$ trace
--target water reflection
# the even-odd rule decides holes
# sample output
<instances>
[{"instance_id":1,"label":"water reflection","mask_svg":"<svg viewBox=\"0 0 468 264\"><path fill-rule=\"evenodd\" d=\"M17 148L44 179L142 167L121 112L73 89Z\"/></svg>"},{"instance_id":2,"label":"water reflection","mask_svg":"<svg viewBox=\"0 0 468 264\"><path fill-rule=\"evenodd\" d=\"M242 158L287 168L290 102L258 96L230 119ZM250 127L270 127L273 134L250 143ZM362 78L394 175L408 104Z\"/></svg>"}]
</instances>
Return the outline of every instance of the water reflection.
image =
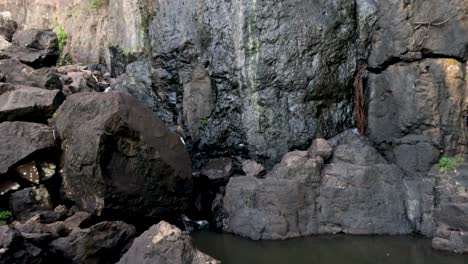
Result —
<instances>
[{"instance_id":1,"label":"water reflection","mask_svg":"<svg viewBox=\"0 0 468 264\"><path fill-rule=\"evenodd\" d=\"M275 264L279 263L310 264L468 264L468 256L456 255L433 251L430 245L430 240L413 237L374 237L364 236L360 237L352 236L324 236L303 238L284 241L253 241L226 234L219 234L206 232L192 234L196 245L200 250L220 260L225 264Z\"/></svg>"}]
</instances>

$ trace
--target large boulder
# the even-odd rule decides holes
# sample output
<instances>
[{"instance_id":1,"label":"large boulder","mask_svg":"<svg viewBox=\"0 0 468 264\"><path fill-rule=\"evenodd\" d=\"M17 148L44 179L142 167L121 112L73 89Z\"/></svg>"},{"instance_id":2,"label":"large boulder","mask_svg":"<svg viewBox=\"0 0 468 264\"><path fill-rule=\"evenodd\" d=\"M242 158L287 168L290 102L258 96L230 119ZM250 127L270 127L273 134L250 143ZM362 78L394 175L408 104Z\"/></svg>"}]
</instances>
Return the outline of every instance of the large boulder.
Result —
<instances>
[{"instance_id":1,"label":"large boulder","mask_svg":"<svg viewBox=\"0 0 468 264\"><path fill-rule=\"evenodd\" d=\"M38 29L30 29L16 32L13 38L13 45L2 52L0 56L8 58L15 58L24 63L34 68L55 66L59 57L58 37L52 30Z\"/></svg>"},{"instance_id":2,"label":"large boulder","mask_svg":"<svg viewBox=\"0 0 468 264\"><path fill-rule=\"evenodd\" d=\"M50 89L62 89L63 85L59 75L54 69L48 68L44 68L36 70L22 63L18 60L13 58L13 59L0 60L0 78L3 82L21 85Z\"/></svg>"},{"instance_id":3,"label":"large boulder","mask_svg":"<svg viewBox=\"0 0 468 264\"><path fill-rule=\"evenodd\" d=\"M283 239L313 234L334 233L363 234L407 234L412 232L411 226L406 217L405 202L405 191L403 183L403 173L397 166L388 164L368 142L354 131L347 131L326 142L314 143L310 151L296 151L287 153L279 163L262 179L247 176L230 178L223 201L223 230L253 239ZM324 165L323 157L330 157L330 147L333 147L333 154L329 164Z\"/></svg>"},{"instance_id":4,"label":"large boulder","mask_svg":"<svg viewBox=\"0 0 468 264\"><path fill-rule=\"evenodd\" d=\"M166 222L162 221L156 225L154 225L140 236L134 240L133 244L120 260L117 264L135 264L133 263L146 264L154 263L163 264L216 264L220 262L201 252L194 247L190 236L174 226Z\"/></svg>"},{"instance_id":5,"label":"large boulder","mask_svg":"<svg viewBox=\"0 0 468 264\"><path fill-rule=\"evenodd\" d=\"M168 131L163 123L153 116L152 112L140 104L135 98L121 93L110 92L108 93L83 93L71 95L57 111L56 128L62 141L63 190L66 196L87 211L98 214L114 214L118 217L135 217L139 216L158 217L186 208L192 184L190 158L183 144L178 136Z\"/></svg>"},{"instance_id":6,"label":"large boulder","mask_svg":"<svg viewBox=\"0 0 468 264\"><path fill-rule=\"evenodd\" d=\"M337 233L341 232L349 234L387 234L394 235L411 233L412 229L406 217L405 202L405 191L403 183L404 174L396 165L388 164L366 139L350 130L329 141L335 146L331 162L324 167L320 189L320 195L318 199L320 220L319 233Z\"/></svg>"},{"instance_id":7,"label":"large boulder","mask_svg":"<svg viewBox=\"0 0 468 264\"><path fill-rule=\"evenodd\" d=\"M75 228L68 236L59 238L50 243L50 249L56 260L60 260L60 263L87 264L97 263L108 264L112 264L119 260L121 253L128 249L136 231L136 228L123 222L102 222L85 229Z\"/></svg>"},{"instance_id":8,"label":"large boulder","mask_svg":"<svg viewBox=\"0 0 468 264\"><path fill-rule=\"evenodd\" d=\"M19 122L4 122L0 124L0 149L3 149L0 152L0 175L5 173L14 165L26 158L32 155L55 147L55 142L54 133L52 129L45 125L33 123Z\"/></svg>"},{"instance_id":9,"label":"large boulder","mask_svg":"<svg viewBox=\"0 0 468 264\"><path fill-rule=\"evenodd\" d=\"M0 122L7 121L27 121L44 122L49 118L51 118L53 114L64 100L65 98L60 90L49 90L38 88L4 83L0 83Z\"/></svg>"},{"instance_id":10,"label":"large boulder","mask_svg":"<svg viewBox=\"0 0 468 264\"><path fill-rule=\"evenodd\" d=\"M261 239L283 239L308 235L316 233L318 225L316 211L317 186L320 182L320 175L323 164L322 157L309 157L307 151L297 151L286 154L283 158L281 163L275 166L271 172L266 175L264 179L258 179L252 176L233 177L229 180L223 201L223 230L256 240Z\"/></svg>"},{"instance_id":11,"label":"large boulder","mask_svg":"<svg viewBox=\"0 0 468 264\"><path fill-rule=\"evenodd\" d=\"M0 225L0 264L21 263L26 263L37 264L44 263L42 258L44 255L42 250L33 244L29 242L23 237L19 231L14 228L10 226L4 225Z\"/></svg>"}]
</instances>

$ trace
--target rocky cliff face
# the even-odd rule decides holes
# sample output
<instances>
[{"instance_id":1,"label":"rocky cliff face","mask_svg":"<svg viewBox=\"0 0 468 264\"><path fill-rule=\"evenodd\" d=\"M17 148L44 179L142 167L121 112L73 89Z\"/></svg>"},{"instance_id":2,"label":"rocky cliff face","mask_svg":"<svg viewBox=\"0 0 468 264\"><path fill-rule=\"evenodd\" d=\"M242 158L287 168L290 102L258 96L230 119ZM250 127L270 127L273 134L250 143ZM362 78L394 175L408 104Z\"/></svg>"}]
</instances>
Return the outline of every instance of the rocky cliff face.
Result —
<instances>
[{"instance_id":1,"label":"rocky cliff face","mask_svg":"<svg viewBox=\"0 0 468 264\"><path fill-rule=\"evenodd\" d=\"M279 239L319 233L382 234L406 234L416 232L435 238L433 247L464 252L467 244L465 230L467 186L465 165L442 172L435 164L444 156L468 158L468 2L464 0L449 0L442 3L437 0L359 0L351 1L304 0L282 1L234 0L229 1L141 0L66 1L62 0L5 0L0 3L0 11L10 11L17 24L3 14L0 27L3 38L0 67L2 86L0 102L28 89L17 84L64 90L65 94L94 90L115 91L133 96L146 107L185 143L193 162L194 188L192 210L211 220L224 230L255 239ZM107 70L94 66L86 68L66 68L66 77L54 69L32 69L46 66L15 40L16 27L27 29L38 26L51 27L66 33L67 41L61 56L86 64L106 64ZM365 118L364 137L349 132L336 136L354 126L354 98L362 83ZM2 110L7 121L19 121L18 116L31 117L30 106L25 102ZM91 168L105 167L110 173L105 179L116 176L124 182L126 174L89 161ZM56 57L57 44L55 39L53 53L46 49L33 49L37 53ZM128 146L118 157L127 160L136 155ZM114 192L105 195L107 209L121 206L112 203ZM47 118L59 106L44 101ZM133 136L125 134L119 147L125 146ZM12 69L27 69L28 75L24 74ZM17 50L26 51L26 57L21 57ZM15 164L9 164L7 170L17 169ZM139 148L145 149L144 140L140 140ZM191 185L191 178L186 181L178 184ZM85 175L96 175L84 168ZM135 204L146 204L135 197ZM72 162L74 153L66 152ZM98 196L90 192L90 201ZM77 95L65 100L71 103ZM189 163L184 153L185 166Z\"/></svg>"}]
</instances>

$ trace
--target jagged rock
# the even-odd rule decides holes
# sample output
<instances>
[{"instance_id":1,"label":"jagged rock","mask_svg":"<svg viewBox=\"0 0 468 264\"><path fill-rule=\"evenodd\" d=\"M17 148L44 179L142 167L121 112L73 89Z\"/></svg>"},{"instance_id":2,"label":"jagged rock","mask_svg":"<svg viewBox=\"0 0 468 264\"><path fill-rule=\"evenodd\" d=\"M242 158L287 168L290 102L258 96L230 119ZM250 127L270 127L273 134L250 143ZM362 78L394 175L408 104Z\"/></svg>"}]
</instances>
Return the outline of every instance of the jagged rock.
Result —
<instances>
[{"instance_id":1,"label":"jagged rock","mask_svg":"<svg viewBox=\"0 0 468 264\"><path fill-rule=\"evenodd\" d=\"M223 2L204 0L197 6L186 5L183 0L162 0L153 10L155 14L149 28L155 71L165 74L155 75L155 83L160 83L161 93L176 93L176 105L190 105L203 107L203 111L195 119L183 106L182 113L186 114L184 119L174 118L175 125L185 125L187 135L195 135L195 141L187 140L187 146L194 145L193 151L201 157L194 160L204 162L207 156L234 156L246 153L269 169L290 149L307 148L315 136L332 137L352 125L352 87L356 66L356 10L355 1L340 0L336 2L323 1L311 2L301 0L292 5L281 2L258 1L254 2L236 1ZM192 100L187 93L196 71L207 71L199 77L203 82L203 87ZM163 107L179 118L181 111L169 100L162 100ZM274 22L277 17L281 17L281 26ZM293 45L291 39L299 41L300 45ZM202 125L196 121L209 115L207 120L201 119ZM206 103L201 106L198 96Z\"/></svg>"},{"instance_id":2,"label":"jagged rock","mask_svg":"<svg viewBox=\"0 0 468 264\"><path fill-rule=\"evenodd\" d=\"M17 22L13 19L12 18L11 13L7 11L3 12L0 12L0 34L6 41L11 42L14 34L18 28Z\"/></svg>"},{"instance_id":3,"label":"jagged rock","mask_svg":"<svg viewBox=\"0 0 468 264\"><path fill-rule=\"evenodd\" d=\"M76 228L66 237L58 238L50 243L51 251L63 262L68 263L85 264L98 263L109 264L114 263L119 260L121 253L125 251L130 245L136 231L134 227L123 222L102 222L85 229Z\"/></svg>"},{"instance_id":4,"label":"jagged rock","mask_svg":"<svg viewBox=\"0 0 468 264\"><path fill-rule=\"evenodd\" d=\"M436 222L437 228L432 241L432 247L436 249L461 253L468 253L468 164L464 163L449 169L450 170L442 173L436 165L429 173L437 179L437 184L435 190L435 198L436 202L434 212L434 221Z\"/></svg>"},{"instance_id":5,"label":"jagged rock","mask_svg":"<svg viewBox=\"0 0 468 264\"><path fill-rule=\"evenodd\" d=\"M458 230L454 230L447 226L439 226L432 241L432 247L437 250L448 251L456 253L464 253L464 254L468 253L468 234L466 231Z\"/></svg>"},{"instance_id":6,"label":"jagged rock","mask_svg":"<svg viewBox=\"0 0 468 264\"><path fill-rule=\"evenodd\" d=\"M11 194L10 199L10 203L11 207L16 219L21 221L25 221L37 214L44 211L49 211L53 210L52 204L50 198L49 191L42 185L38 187L32 187L20 190L15 192Z\"/></svg>"},{"instance_id":7,"label":"jagged rock","mask_svg":"<svg viewBox=\"0 0 468 264\"><path fill-rule=\"evenodd\" d=\"M3 36L0 36L0 52L10 47L11 45L11 43L6 40L5 39Z\"/></svg>"},{"instance_id":8,"label":"jagged rock","mask_svg":"<svg viewBox=\"0 0 468 264\"><path fill-rule=\"evenodd\" d=\"M325 166L320 187L320 195L318 199L320 219L319 233L335 233L342 232L350 234L407 234L412 232L406 217L405 205L404 201L405 193L403 182L403 173L397 166L388 164L378 152L362 137L348 130L330 141L336 144L330 164Z\"/></svg>"},{"instance_id":9,"label":"jagged rock","mask_svg":"<svg viewBox=\"0 0 468 264\"><path fill-rule=\"evenodd\" d=\"M0 83L0 122L5 121L36 121L43 122L52 117L54 112L58 108L65 98L61 91L57 90L49 90L38 88L4 83Z\"/></svg>"},{"instance_id":10,"label":"jagged rock","mask_svg":"<svg viewBox=\"0 0 468 264\"><path fill-rule=\"evenodd\" d=\"M55 147L54 133L50 128L45 125L22 122L4 122L0 124L0 144L0 164L0 174L4 174L13 166L27 157L40 151L44 151Z\"/></svg>"},{"instance_id":11,"label":"jagged rock","mask_svg":"<svg viewBox=\"0 0 468 264\"><path fill-rule=\"evenodd\" d=\"M76 212L71 216L64 220L64 225L70 230L75 229L73 228L79 227L84 223L92 218L92 215L86 212Z\"/></svg>"},{"instance_id":12,"label":"jagged rock","mask_svg":"<svg viewBox=\"0 0 468 264\"><path fill-rule=\"evenodd\" d=\"M467 85L463 79L466 69L461 63L453 59L426 59L421 61L412 63L399 63L392 66L380 74L370 74L368 83L369 91L368 129L367 133L369 137L385 155L387 159L399 165L409 177L419 178L429 171L432 165L437 161L441 151L447 155L466 152L468 139L463 122L463 112L468 106L468 101L466 101Z\"/></svg>"},{"instance_id":13,"label":"jagged rock","mask_svg":"<svg viewBox=\"0 0 468 264\"><path fill-rule=\"evenodd\" d=\"M391 1L378 1L378 11L377 16L380 18L376 21L379 29L373 33L372 46L369 58L369 66L375 68L384 67L389 63L396 60L416 60L426 54L431 55L453 57L461 58L466 61L468 54L466 48L466 43L468 43L468 19L465 14L466 12L466 3L462 0L452 0L444 2L444 4L437 0L416 0L411 2Z\"/></svg>"},{"instance_id":14,"label":"jagged rock","mask_svg":"<svg viewBox=\"0 0 468 264\"><path fill-rule=\"evenodd\" d=\"M323 160L328 160L330 157L333 151L333 149L328 142L324 139L314 139L310 148L308 149L308 153L310 157L318 156L322 157Z\"/></svg>"},{"instance_id":15,"label":"jagged rock","mask_svg":"<svg viewBox=\"0 0 468 264\"><path fill-rule=\"evenodd\" d=\"M193 72L190 82L184 85L183 109L184 120L186 121L189 130L193 139L196 140L200 137L200 128L207 125L208 119L214 110L215 104L216 94L212 86L212 82L207 70L201 67L197 67Z\"/></svg>"},{"instance_id":16,"label":"jagged rock","mask_svg":"<svg viewBox=\"0 0 468 264\"><path fill-rule=\"evenodd\" d=\"M26 263L37 264L44 263L42 260L43 252L40 248L28 242L24 239L19 231L14 228L10 226L4 225L0 225L0 264L22 263Z\"/></svg>"},{"instance_id":17,"label":"jagged rock","mask_svg":"<svg viewBox=\"0 0 468 264\"><path fill-rule=\"evenodd\" d=\"M131 63L126 68L126 73L118 77L115 83L111 87L111 91L116 91L128 94L133 96L138 99L141 103L147 107L152 110L156 110L156 105L158 101L158 97L157 96L152 89L152 70L151 65L148 61L144 61L144 60Z\"/></svg>"},{"instance_id":18,"label":"jagged rock","mask_svg":"<svg viewBox=\"0 0 468 264\"><path fill-rule=\"evenodd\" d=\"M59 205L52 211L47 211L39 213L39 221L42 223L50 224L55 222L64 220L65 218L68 213L68 209L63 205Z\"/></svg>"},{"instance_id":19,"label":"jagged rock","mask_svg":"<svg viewBox=\"0 0 468 264\"><path fill-rule=\"evenodd\" d=\"M223 157L225 158L220 158L209 160L207 164L201 169L200 173L205 176L209 179L213 181L227 181L232 174L233 170L233 162L231 158L229 158Z\"/></svg>"},{"instance_id":20,"label":"jagged rock","mask_svg":"<svg viewBox=\"0 0 468 264\"><path fill-rule=\"evenodd\" d=\"M5 60L0 60L0 72L1 78L3 82L21 85L50 89L56 89L61 90L63 86L61 81L60 76L54 69L44 68L36 70L22 63L16 59L7 59Z\"/></svg>"},{"instance_id":21,"label":"jagged rock","mask_svg":"<svg viewBox=\"0 0 468 264\"><path fill-rule=\"evenodd\" d=\"M63 151L62 157L63 163L63 190L66 196L86 211L98 214L106 212L119 217L160 217L186 208L192 185L190 159L179 137L168 131L163 123L154 117L152 112L143 106L133 97L114 92L107 93L83 93L71 95L57 111L56 128L62 141Z\"/></svg>"},{"instance_id":22,"label":"jagged rock","mask_svg":"<svg viewBox=\"0 0 468 264\"><path fill-rule=\"evenodd\" d=\"M74 94L74 93L100 91L100 89L97 81L89 74L85 72L69 72L68 71L67 76L71 78L71 82L63 88L67 90L67 95Z\"/></svg>"},{"instance_id":23,"label":"jagged rock","mask_svg":"<svg viewBox=\"0 0 468 264\"><path fill-rule=\"evenodd\" d=\"M205 254L196 249L193 245L190 236L186 234L176 227L166 222L162 221L156 225L154 225L140 236L134 240L133 244L120 260L117 264L128 264L139 263L144 264L148 263L171 264L216 264L220 262Z\"/></svg>"},{"instance_id":24,"label":"jagged rock","mask_svg":"<svg viewBox=\"0 0 468 264\"><path fill-rule=\"evenodd\" d=\"M265 170L265 168L260 164L253 160L246 160L242 162L242 169L244 172L246 176L255 177L260 176Z\"/></svg>"},{"instance_id":25,"label":"jagged rock","mask_svg":"<svg viewBox=\"0 0 468 264\"><path fill-rule=\"evenodd\" d=\"M285 155L281 163L277 165L266 175L265 180L247 176L230 178L223 201L223 230L256 240L261 239L283 239L309 235L317 232L317 218L315 204L317 193L316 188L320 181L320 174L324 161L319 157L309 158L307 151L296 151Z\"/></svg>"},{"instance_id":26,"label":"jagged rock","mask_svg":"<svg viewBox=\"0 0 468 264\"><path fill-rule=\"evenodd\" d=\"M403 180L403 173L397 166L388 164L368 142L353 131L347 131L328 141L328 145L334 146L331 162L323 167L323 159L319 156L309 156L308 151L296 151L287 153L279 164L262 179L247 176L230 178L223 201L223 230L254 239L282 239L321 233L378 234L411 234L411 227L406 217Z\"/></svg>"},{"instance_id":27,"label":"jagged rock","mask_svg":"<svg viewBox=\"0 0 468 264\"><path fill-rule=\"evenodd\" d=\"M15 58L23 63L35 68L55 66L59 57L59 52L57 35L52 30L38 29L18 30L13 37L13 45L0 53L3 58Z\"/></svg>"}]
</instances>

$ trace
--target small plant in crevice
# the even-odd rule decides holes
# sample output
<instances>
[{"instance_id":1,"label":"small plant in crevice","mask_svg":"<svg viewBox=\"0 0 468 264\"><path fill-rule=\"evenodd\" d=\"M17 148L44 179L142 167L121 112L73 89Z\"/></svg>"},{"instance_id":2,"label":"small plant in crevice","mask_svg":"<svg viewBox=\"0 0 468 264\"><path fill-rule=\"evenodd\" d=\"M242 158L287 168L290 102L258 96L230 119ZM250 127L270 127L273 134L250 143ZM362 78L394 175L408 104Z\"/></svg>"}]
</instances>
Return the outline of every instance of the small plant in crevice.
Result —
<instances>
[{"instance_id":1,"label":"small plant in crevice","mask_svg":"<svg viewBox=\"0 0 468 264\"><path fill-rule=\"evenodd\" d=\"M207 125L208 124L208 120L204 118L200 120L200 125L203 127Z\"/></svg>"},{"instance_id":2,"label":"small plant in crevice","mask_svg":"<svg viewBox=\"0 0 468 264\"><path fill-rule=\"evenodd\" d=\"M460 157L456 158L446 157L442 157L439 161L439 170L442 174L443 173L453 170L459 164L464 162L463 158Z\"/></svg>"},{"instance_id":3,"label":"small plant in crevice","mask_svg":"<svg viewBox=\"0 0 468 264\"><path fill-rule=\"evenodd\" d=\"M9 211L0 211L0 225L4 225L9 223L12 217L12 213Z\"/></svg>"},{"instance_id":4,"label":"small plant in crevice","mask_svg":"<svg viewBox=\"0 0 468 264\"><path fill-rule=\"evenodd\" d=\"M54 30L56 34L58 39L59 57L59 64L63 64L65 60L66 61L70 59L70 55L69 54L64 54L64 49L67 43L68 35L61 24L56 21L55 20L55 25Z\"/></svg>"},{"instance_id":5,"label":"small plant in crevice","mask_svg":"<svg viewBox=\"0 0 468 264\"><path fill-rule=\"evenodd\" d=\"M91 0L90 5L91 8L93 9L97 9L105 5L107 5L109 0Z\"/></svg>"}]
</instances>

